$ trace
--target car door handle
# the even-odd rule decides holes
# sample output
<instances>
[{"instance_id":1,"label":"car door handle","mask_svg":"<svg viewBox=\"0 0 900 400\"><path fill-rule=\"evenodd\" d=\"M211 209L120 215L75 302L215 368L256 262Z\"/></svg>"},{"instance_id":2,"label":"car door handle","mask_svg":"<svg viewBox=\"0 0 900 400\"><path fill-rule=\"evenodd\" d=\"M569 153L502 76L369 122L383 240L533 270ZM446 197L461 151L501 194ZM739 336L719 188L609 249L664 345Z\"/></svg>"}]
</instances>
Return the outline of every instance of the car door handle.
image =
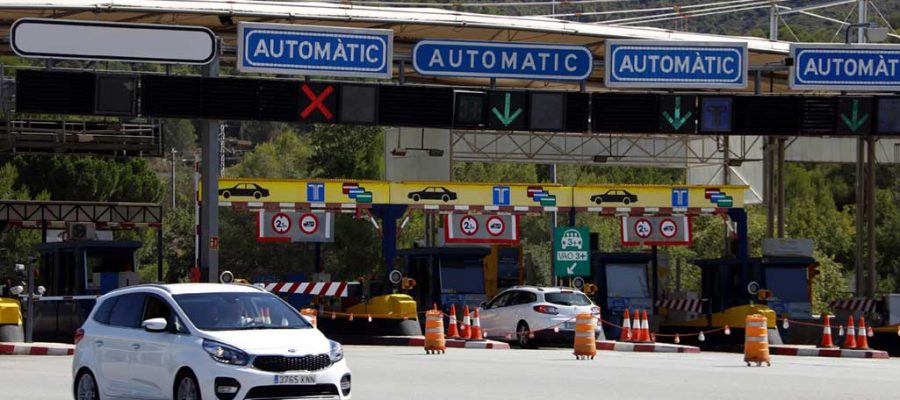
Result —
<instances>
[{"instance_id":1,"label":"car door handle","mask_svg":"<svg viewBox=\"0 0 900 400\"><path fill-rule=\"evenodd\" d=\"M95 345L98 347L102 347L104 343L104 342L100 340L96 340L98 341L95 341Z\"/></svg>"},{"instance_id":2,"label":"car door handle","mask_svg":"<svg viewBox=\"0 0 900 400\"><path fill-rule=\"evenodd\" d=\"M138 344L134 343L136 344L132 344L133 349L135 350L139 350L141 346L142 345Z\"/></svg>"}]
</instances>

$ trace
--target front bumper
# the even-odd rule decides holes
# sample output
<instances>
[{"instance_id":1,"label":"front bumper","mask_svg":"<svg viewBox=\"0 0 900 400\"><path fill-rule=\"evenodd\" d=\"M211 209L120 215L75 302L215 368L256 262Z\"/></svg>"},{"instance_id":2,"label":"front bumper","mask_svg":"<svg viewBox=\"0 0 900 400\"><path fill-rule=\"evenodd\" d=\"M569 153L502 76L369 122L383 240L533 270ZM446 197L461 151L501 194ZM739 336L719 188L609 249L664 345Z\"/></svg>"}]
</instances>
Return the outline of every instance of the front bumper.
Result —
<instances>
[{"instance_id":1,"label":"front bumper","mask_svg":"<svg viewBox=\"0 0 900 400\"><path fill-rule=\"evenodd\" d=\"M342 377L351 375L345 359L338 362L325 369L313 372L291 371L280 373L267 372L248 366L237 367L218 363L210 359L210 365L202 370L193 371L198 379L203 399L224 400L267 399L275 398L284 399L301 399L305 398L345 400L350 398L352 387L347 396L342 395L341 382ZM315 375L315 384L292 385L276 384L276 377L280 375L302 375ZM232 395L216 394L216 378L230 378L236 380L240 386L239 390Z\"/></svg>"}]
</instances>

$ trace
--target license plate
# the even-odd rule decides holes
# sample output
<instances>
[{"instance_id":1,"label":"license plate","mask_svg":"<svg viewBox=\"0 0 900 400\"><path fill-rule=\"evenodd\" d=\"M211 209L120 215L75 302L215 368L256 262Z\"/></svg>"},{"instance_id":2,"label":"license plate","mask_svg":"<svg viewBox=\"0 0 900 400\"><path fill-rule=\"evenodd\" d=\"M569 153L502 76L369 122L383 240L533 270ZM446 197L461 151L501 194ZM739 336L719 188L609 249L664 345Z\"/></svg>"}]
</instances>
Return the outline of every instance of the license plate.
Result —
<instances>
[{"instance_id":1,"label":"license plate","mask_svg":"<svg viewBox=\"0 0 900 400\"><path fill-rule=\"evenodd\" d=\"M315 375L274 375L274 384L288 384L301 385L314 384L316 383L316 379Z\"/></svg>"}]
</instances>

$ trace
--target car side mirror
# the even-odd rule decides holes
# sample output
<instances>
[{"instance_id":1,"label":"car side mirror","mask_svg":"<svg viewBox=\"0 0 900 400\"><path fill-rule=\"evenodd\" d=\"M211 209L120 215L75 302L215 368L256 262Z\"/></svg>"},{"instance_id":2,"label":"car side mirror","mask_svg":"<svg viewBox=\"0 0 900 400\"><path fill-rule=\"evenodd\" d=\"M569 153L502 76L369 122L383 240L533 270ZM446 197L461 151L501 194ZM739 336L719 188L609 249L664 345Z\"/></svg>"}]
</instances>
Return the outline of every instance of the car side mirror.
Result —
<instances>
[{"instance_id":1,"label":"car side mirror","mask_svg":"<svg viewBox=\"0 0 900 400\"><path fill-rule=\"evenodd\" d=\"M480 304L480 308L484 309L488 309L489 307L487 306L487 302L481 302Z\"/></svg>"},{"instance_id":2,"label":"car side mirror","mask_svg":"<svg viewBox=\"0 0 900 400\"><path fill-rule=\"evenodd\" d=\"M143 321L142 326L146 331L153 332L162 332L166 330L167 326L167 322L165 318L154 318Z\"/></svg>"}]
</instances>

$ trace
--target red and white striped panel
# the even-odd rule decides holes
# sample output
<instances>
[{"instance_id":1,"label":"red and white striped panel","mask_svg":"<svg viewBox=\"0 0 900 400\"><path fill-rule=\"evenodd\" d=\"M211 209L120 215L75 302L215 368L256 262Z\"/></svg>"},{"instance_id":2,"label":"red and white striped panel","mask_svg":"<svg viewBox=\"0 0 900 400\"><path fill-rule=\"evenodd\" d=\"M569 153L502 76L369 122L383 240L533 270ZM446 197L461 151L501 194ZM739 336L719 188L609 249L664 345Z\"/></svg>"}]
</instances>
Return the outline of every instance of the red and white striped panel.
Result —
<instances>
[{"instance_id":1,"label":"red and white striped panel","mask_svg":"<svg viewBox=\"0 0 900 400\"><path fill-rule=\"evenodd\" d=\"M700 313L702 309L702 302L698 299L669 299L665 300L658 300L656 303L656 307L667 308L671 310L676 310L695 313Z\"/></svg>"},{"instance_id":2,"label":"red and white striped panel","mask_svg":"<svg viewBox=\"0 0 900 400\"><path fill-rule=\"evenodd\" d=\"M830 305L834 308L859 312L870 312L874 310L876 301L864 298L852 298L850 299L841 299L833 301Z\"/></svg>"},{"instance_id":3,"label":"red and white striped panel","mask_svg":"<svg viewBox=\"0 0 900 400\"><path fill-rule=\"evenodd\" d=\"M265 286L266 290L273 293L280 293L301 294L317 296L344 297L348 297L349 293L349 287L352 285L358 285L360 282L280 282L278 283L270 283Z\"/></svg>"}]
</instances>

